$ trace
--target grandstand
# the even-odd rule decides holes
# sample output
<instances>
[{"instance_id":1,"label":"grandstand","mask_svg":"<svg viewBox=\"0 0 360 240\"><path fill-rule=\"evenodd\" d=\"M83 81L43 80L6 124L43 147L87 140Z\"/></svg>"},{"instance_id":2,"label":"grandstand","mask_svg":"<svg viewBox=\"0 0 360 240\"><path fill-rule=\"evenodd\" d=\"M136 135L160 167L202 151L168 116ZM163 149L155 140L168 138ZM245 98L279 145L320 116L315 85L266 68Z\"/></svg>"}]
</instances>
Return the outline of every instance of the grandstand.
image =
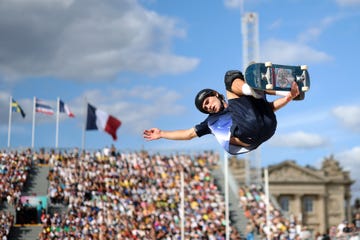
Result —
<instances>
[{"instance_id":1,"label":"grandstand","mask_svg":"<svg viewBox=\"0 0 360 240\"><path fill-rule=\"evenodd\" d=\"M177 239L181 237L181 221L179 211L180 198L179 189L180 170L183 169L185 179L184 233L185 238L199 239L207 236L220 237L225 235L224 199L216 184L216 180L213 176L212 170L217 168L218 156L210 152L202 153L194 156L186 155L179 155L163 156L158 154L150 155L146 152L132 153L116 153L111 151L81 152L76 151L58 153L41 151L38 153L28 150L21 152L13 151L9 152L3 151L1 155L2 173L7 186L2 185L2 211L7 214L8 221L3 226L5 235L12 239L52 239L56 236L59 240L69 237L76 239L128 239L157 239ZM240 234L232 223L231 239L240 239ZM38 202L45 203L39 209Z\"/></svg>"},{"instance_id":2,"label":"grandstand","mask_svg":"<svg viewBox=\"0 0 360 240\"><path fill-rule=\"evenodd\" d=\"M218 154L211 151L193 154L173 154L163 155L144 151L134 152L124 152L106 149L89 152L76 150L59 152L42 150L36 153L29 149L21 151L1 151L0 164L2 182L0 186L1 196L1 239L159 239L226 239L226 227L223 166ZM238 189L234 186L234 182L230 181L231 189L229 198L230 216L230 239L244 239L250 235L255 239L305 239L306 234L311 234L310 240L316 236L283 214L276 203L270 203L270 226L267 222L265 194L261 185L241 185ZM332 229L327 234L336 234L332 237L353 237L359 229L349 223L339 223L339 227L343 226L348 232ZM184 186L184 195L181 194L181 186ZM183 185L180 180L183 173Z\"/></svg>"}]
</instances>

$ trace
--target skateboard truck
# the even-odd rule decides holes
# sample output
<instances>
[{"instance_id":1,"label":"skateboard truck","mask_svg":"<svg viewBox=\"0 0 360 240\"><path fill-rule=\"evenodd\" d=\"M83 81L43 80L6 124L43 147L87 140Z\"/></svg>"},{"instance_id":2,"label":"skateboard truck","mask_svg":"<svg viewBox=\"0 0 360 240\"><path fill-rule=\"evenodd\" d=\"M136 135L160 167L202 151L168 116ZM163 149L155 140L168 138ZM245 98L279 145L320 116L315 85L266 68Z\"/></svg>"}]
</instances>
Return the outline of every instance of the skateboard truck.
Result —
<instances>
[{"instance_id":1,"label":"skateboard truck","mask_svg":"<svg viewBox=\"0 0 360 240\"><path fill-rule=\"evenodd\" d=\"M262 75L262 79L263 79L267 81L266 88L267 89L269 89L267 90L273 89L272 78L272 74L270 73L272 73L271 69L272 67L272 63L270 62L265 62L265 66L267 69L265 75L263 72Z\"/></svg>"},{"instance_id":2,"label":"skateboard truck","mask_svg":"<svg viewBox=\"0 0 360 240\"><path fill-rule=\"evenodd\" d=\"M307 81L307 77L306 73L307 69L307 65L301 65L301 70L303 71L301 75L300 76L296 76L296 81L298 82L302 82L303 84L302 88L301 88L303 92L305 92L309 90L309 87L306 85Z\"/></svg>"}]
</instances>

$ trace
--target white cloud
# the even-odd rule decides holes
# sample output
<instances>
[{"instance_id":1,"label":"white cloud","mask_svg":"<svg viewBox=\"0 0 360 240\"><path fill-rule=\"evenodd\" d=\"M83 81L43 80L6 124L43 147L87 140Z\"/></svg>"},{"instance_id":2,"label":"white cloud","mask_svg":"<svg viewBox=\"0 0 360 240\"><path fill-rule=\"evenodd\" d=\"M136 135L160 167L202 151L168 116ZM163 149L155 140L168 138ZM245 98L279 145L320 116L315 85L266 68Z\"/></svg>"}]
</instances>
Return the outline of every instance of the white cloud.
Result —
<instances>
[{"instance_id":1,"label":"white cloud","mask_svg":"<svg viewBox=\"0 0 360 240\"><path fill-rule=\"evenodd\" d=\"M333 109L332 112L336 118L340 121L341 124L350 129L354 131L360 131L360 107L358 106L338 106Z\"/></svg>"},{"instance_id":2,"label":"white cloud","mask_svg":"<svg viewBox=\"0 0 360 240\"><path fill-rule=\"evenodd\" d=\"M347 168L348 170L353 169L360 169L360 146L356 146L349 150L338 153L335 158L341 162L343 166Z\"/></svg>"},{"instance_id":3,"label":"white cloud","mask_svg":"<svg viewBox=\"0 0 360 240\"><path fill-rule=\"evenodd\" d=\"M128 71L147 73L151 75L166 74L175 74L192 70L199 63L199 59L177 55L171 52L172 39L186 37L186 32L176 19L160 15L144 8L135 1L123 0L114 1L108 0L99 1L91 0L58 0L54 1L36 0L2 0L0 4L0 43L0 70L5 79L9 80L33 76L49 76L67 79L101 81L115 78L119 72Z\"/></svg>"},{"instance_id":4,"label":"white cloud","mask_svg":"<svg viewBox=\"0 0 360 240\"><path fill-rule=\"evenodd\" d=\"M10 99L10 95L8 91L0 90L0 103L9 103ZM3 107L2 109L4 109Z\"/></svg>"},{"instance_id":5,"label":"white cloud","mask_svg":"<svg viewBox=\"0 0 360 240\"><path fill-rule=\"evenodd\" d=\"M359 198L360 196L360 177L359 173L360 165L360 146L356 146L351 149L341 152L335 155L335 159L337 159L341 164L342 167L343 165L344 170L349 171L352 179L356 181L352 187L354 192L354 198Z\"/></svg>"},{"instance_id":6,"label":"white cloud","mask_svg":"<svg viewBox=\"0 0 360 240\"><path fill-rule=\"evenodd\" d=\"M9 109L10 99L10 94L7 92L2 90L1 92L0 90L0 108L4 110L0 112L0 119L1 123L9 123L8 122L8 112L10 112L6 109ZM6 124L2 124L4 125Z\"/></svg>"},{"instance_id":7,"label":"white cloud","mask_svg":"<svg viewBox=\"0 0 360 240\"><path fill-rule=\"evenodd\" d=\"M283 20L282 19L278 19L272 23L268 26L268 30L270 30L270 31L275 29L279 29L282 25L283 24Z\"/></svg>"},{"instance_id":8,"label":"white cloud","mask_svg":"<svg viewBox=\"0 0 360 240\"><path fill-rule=\"evenodd\" d=\"M151 127L153 120L160 116L163 117L168 115L179 116L185 112L185 107L177 103L177 100L181 98L181 95L176 92L163 87L136 86L130 89L115 89L109 90L107 95L102 94L101 90L94 90L85 92L83 96L79 97L75 102L75 105L72 109L80 115L83 114L84 97L85 97L89 103L95 103L96 107L116 117L120 118L123 123L122 127L126 132L137 133L146 128Z\"/></svg>"},{"instance_id":9,"label":"white cloud","mask_svg":"<svg viewBox=\"0 0 360 240\"><path fill-rule=\"evenodd\" d=\"M186 108L177 102L182 96L176 92L163 87L154 87L141 85L126 89L120 88L104 90L107 94L103 94L103 90L98 89L88 90L72 101L66 102L76 117L76 119L83 119L84 117L86 104L84 99L95 107L121 119L123 123L122 129L132 133L137 133L147 127L152 127L153 120L160 117L173 116L179 116L185 112ZM24 120L19 113L13 113L12 123L25 123L27 124L32 122L33 98L20 99L16 99L26 113L26 117ZM9 100L10 94L6 92L0 91L0 107L7 110L0 113L0 120L6 128L9 118ZM50 116L39 113L36 116L36 123L44 123L55 122L55 115ZM44 101L56 111L56 100L42 99ZM60 121L69 120L66 114L60 114ZM14 127L19 124L13 124Z\"/></svg>"},{"instance_id":10,"label":"white cloud","mask_svg":"<svg viewBox=\"0 0 360 240\"><path fill-rule=\"evenodd\" d=\"M309 28L304 31L301 31L298 36L298 42L304 43L307 42L313 41L317 39L330 25L342 18L341 15L333 15L335 16L327 17L326 17L320 20L316 23L312 25L313 26Z\"/></svg>"},{"instance_id":11,"label":"white cloud","mask_svg":"<svg viewBox=\"0 0 360 240\"><path fill-rule=\"evenodd\" d=\"M345 7L360 6L360 0L336 0L336 3L341 6Z\"/></svg>"},{"instance_id":12,"label":"white cloud","mask_svg":"<svg viewBox=\"0 0 360 240\"><path fill-rule=\"evenodd\" d=\"M285 129L294 129L294 127L298 127L297 128L301 127L318 125L323 126L326 121L329 117L330 115L328 111L324 109L315 108L311 108L309 109L302 109L301 113L300 111L290 114L288 114L280 112L277 113L278 123L278 128ZM305 118L302 116L306 116Z\"/></svg>"},{"instance_id":13,"label":"white cloud","mask_svg":"<svg viewBox=\"0 0 360 240\"><path fill-rule=\"evenodd\" d=\"M272 62L285 62L288 64L297 64L323 62L332 60L332 57L325 53L312 48L304 44L296 42L289 42L282 40L274 39L270 39L266 41L261 47L262 57L262 61L268 61L270 58Z\"/></svg>"},{"instance_id":14,"label":"white cloud","mask_svg":"<svg viewBox=\"0 0 360 240\"><path fill-rule=\"evenodd\" d=\"M286 62L292 64L314 63L331 61L334 58L325 52L312 48L308 43L316 41L330 25L342 18L341 14L328 17L325 17L314 24L312 24L310 28L304 30L299 33L294 41L287 41L279 39L272 38L265 41L264 42L261 47L262 57L262 61L267 61L270 59L274 62ZM269 30L275 29L279 28L282 24L282 19L278 19L269 26Z\"/></svg>"},{"instance_id":15,"label":"white cloud","mask_svg":"<svg viewBox=\"0 0 360 240\"><path fill-rule=\"evenodd\" d=\"M237 8L242 7L243 3L244 0L224 0L224 3L226 7L231 8Z\"/></svg>"},{"instance_id":16,"label":"white cloud","mask_svg":"<svg viewBox=\"0 0 360 240\"><path fill-rule=\"evenodd\" d=\"M270 144L274 146L284 147L303 148L316 148L326 146L328 143L326 139L319 135L315 134L307 133L300 131L291 133L288 134L276 135L270 140Z\"/></svg>"}]
</instances>

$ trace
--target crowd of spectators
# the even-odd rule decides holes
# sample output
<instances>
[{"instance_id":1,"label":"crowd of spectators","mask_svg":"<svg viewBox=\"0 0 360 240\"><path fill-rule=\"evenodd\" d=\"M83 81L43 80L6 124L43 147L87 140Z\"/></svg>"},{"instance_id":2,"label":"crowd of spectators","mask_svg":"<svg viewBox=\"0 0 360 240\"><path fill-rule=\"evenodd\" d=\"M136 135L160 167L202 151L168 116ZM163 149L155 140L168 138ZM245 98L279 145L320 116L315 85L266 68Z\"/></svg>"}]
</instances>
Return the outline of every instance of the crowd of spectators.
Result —
<instances>
[{"instance_id":1,"label":"crowd of spectators","mask_svg":"<svg viewBox=\"0 0 360 240\"><path fill-rule=\"evenodd\" d=\"M50 156L49 162L52 166L48 177L49 181L49 195L51 204L67 206L67 212L56 212L52 215L48 214L42 217L43 229L39 236L40 240L57 238L62 239L68 238L83 239L181 239L181 173L183 173L184 201L184 210L185 222L183 226L186 239L224 239L226 233L225 210L225 202L210 172L210 167L217 164L218 156L211 152L206 152L192 156L188 154L179 154L168 156L157 154L150 154L146 152L118 153L113 149L105 149L104 151L63 153L59 155ZM231 231L231 239L240 239L240 235L232 226Z\"/></svg>"},{"instance_id":2,"label":"crowd of spectators","mask_svg":"<svg viewBox=\"0 0 360 240\"><path fill-rule=\"evenodd\" d=\"M9 235L12 225L13 227L14 221L14 216L8 212L2 211L0 211L0 239L5 240L6 240Z\"/></svg>"},{"instance_id":3,"label":"crowd of spectators","mask_svg":"<svg viewBox=\"0 0 360 240\"><path fill-rule=\"evenodd\" d=\"M341 239L354 240L360 240L360 213L355 213L354 217L351 221L345 220L338 225L339 226L334 226L330 229L330 233L329 236L333 238Z\"/></svg>"},{"instance_id":4,"label":"crowd of spectators","mask_svg":"<svg viewBox=\"0 0 360 240\"><path fill-rule=\"evenodd\" d=\"M16 207L33 164L48 164L52 167L48 175L49 185L48 194L51 205L59 205L67 209L50 214L42 208L41 218L42 230L39 234L39 240L58 239L85 239L90 240L101 239L181 239L181 173L183 173L184 185L184 210L185 222L184 226L185 239L224 239L226 229L224 200L210 172L211 167L216 166L219 159L218 155L211 152L205 152L197 155L183 154L166 155L150 154L144 151L125 153L119 153L113 148L106 148L101 151L87 152L80 152L76 149L70 152L43 151L33 152L29 149L22 151L0 151L0 204ZM304 226L300 226L293 217L288 219L282 215L280 210L270 203L270 225L267 226L265 193L260 185L243 186L239 189L240 203L248 220L248 224L244 230L247 239L253 239L255 233L263 239L314 239L318 240L337 239L359 240L360 213L355 214L353 221L343 221L337 226L332 226L326 234L312 233ZM7 239L14 223L14 216L7 211L0 211L0 239ZM232 225L230 239L240 239L240 235Z\"/></svg>"},{"instance_id":5,"label":"crowd of spectators","mask_svg":"<svg viewBox=\"0 0 360 240\"><path fill-rule=\"evenodd\" d=\"M0 152L0 205L2 206L6 204L13 207L16 205L20 198L24 185L27 181L32 162L31 155L31 151L24 151L20 152L16 151L6 151L4 150ZM0 211L0 239L7 239L10 232L11 228L14 224L14 216L8 212L4 211Z\"/></svg>"},{"instance_id":6,"label":"crowd of spectators","mask_svg":"<svg viewBox=\"0 0 360 240\"><path fill-rule=\"evenodd\" d=\"M19 152L17 151L9 151L11 152L4 151L0 152L0 174L1 178L0 187L0 204L5 202L11 205L15 205L19 199L25 183L28 177L32 162L31 150Z\"/></svg>"},{"instance_id":7,"label":"crowd of spectators","mask_svg":"<svg viewBox=\"0 0 360 240\"><path fill-rule=\"evenodd\" d=\"M246 234L249 239L253 235L259 235L263 239L295 239L297 234L296 227L296 223L287 219L282 215L280 210L276 209L270 201L269 206L269 227L267 223L266 206L266 197L261 185L252 185L250 186L243 186L239 188L240 206L243 208L245 216L248 220L248 225L246 230Z\"/></svg>"}]
</instances>

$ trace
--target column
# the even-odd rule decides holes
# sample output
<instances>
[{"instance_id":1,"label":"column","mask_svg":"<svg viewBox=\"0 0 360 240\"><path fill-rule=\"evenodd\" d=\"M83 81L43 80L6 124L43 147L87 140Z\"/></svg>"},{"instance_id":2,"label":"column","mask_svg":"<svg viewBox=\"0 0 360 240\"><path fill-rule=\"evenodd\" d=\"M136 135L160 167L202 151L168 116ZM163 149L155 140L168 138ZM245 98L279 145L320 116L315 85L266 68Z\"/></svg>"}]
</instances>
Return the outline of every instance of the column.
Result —
<instances>
[{"instance_id":1,"label":"column","mask_svg":"<svg viewBox=\"0 0 360 240\"><path fill-rule=\"evenodd\" d=\"M327 197L325 194L322 194L318 195L319 216L318 215L319 223L319 231L323 233L326 232L328 226L327 209L327 200L326 202Z\"/></svg>"},{"instance_id":2,"label":"column","mask_svg":"<svg viewBox=\"0 0 360 240\"><path fill-rule=\"evenodd\" d=\"M302 225L302 196L304 195L300 194L295 194L294 197L293 206L293 210L292 210L296 219L299 222L297 223ZM300 219L301 221L299 221Z\"/></svg>"}]
</instances>

